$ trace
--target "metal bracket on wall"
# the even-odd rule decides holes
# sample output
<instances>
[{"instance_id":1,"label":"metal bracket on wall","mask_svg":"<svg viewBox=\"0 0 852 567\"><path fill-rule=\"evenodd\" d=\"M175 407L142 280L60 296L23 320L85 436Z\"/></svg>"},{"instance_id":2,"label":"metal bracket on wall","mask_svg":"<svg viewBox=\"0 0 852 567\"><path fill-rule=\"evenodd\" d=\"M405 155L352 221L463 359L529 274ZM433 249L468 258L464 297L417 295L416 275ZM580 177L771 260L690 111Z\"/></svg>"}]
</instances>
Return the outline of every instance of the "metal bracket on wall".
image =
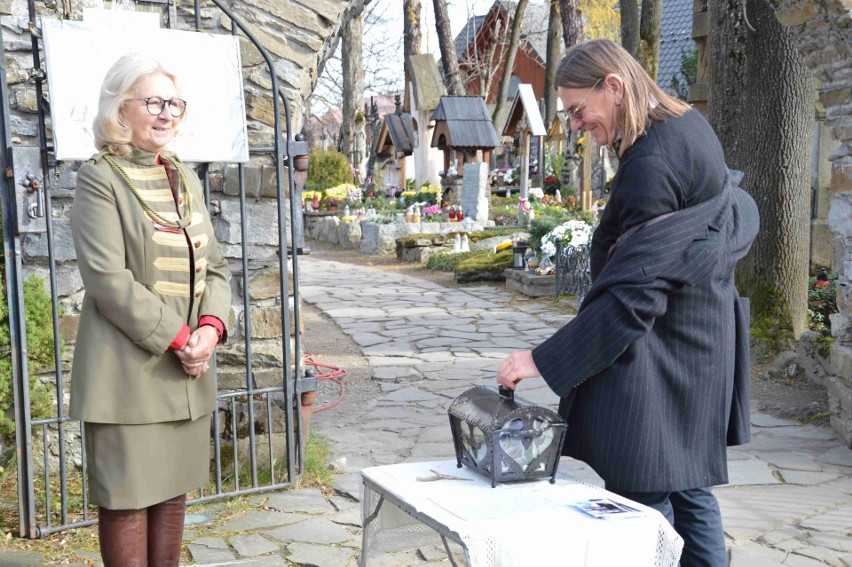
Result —
<instances>
[{"instance_id":1,"label":"metal bracket on wall","mask_svg":"<svg viewBox=\"0 0 852 567\"><path fill-rule=\"evenodd\" d=\"M17 233L41 233L46 231L44 188L44 175L41 164L41 150L37 147L12 147L13 176L17 214Z\"/></svg>"}]
</instances>

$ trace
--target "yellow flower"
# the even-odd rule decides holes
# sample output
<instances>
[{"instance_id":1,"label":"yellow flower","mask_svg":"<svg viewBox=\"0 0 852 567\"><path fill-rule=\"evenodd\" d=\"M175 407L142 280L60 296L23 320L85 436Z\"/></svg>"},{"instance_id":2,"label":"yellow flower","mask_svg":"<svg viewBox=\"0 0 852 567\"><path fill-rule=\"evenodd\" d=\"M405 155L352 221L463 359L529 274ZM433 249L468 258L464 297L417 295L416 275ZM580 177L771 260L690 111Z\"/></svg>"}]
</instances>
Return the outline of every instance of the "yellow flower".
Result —
<instances>
[{"instance_id":1,"label":"yellow flower","mask_svg":"<svg viewBox=\"0 0 852 567\"><path fill-rule=\"evenodd\" d=\"M356 188L353 184L349 183L344 183L336 186L325 189L324 194L328 197L332 197L341 200L341 201L347 198L348 192Z\"/></svg>"},{"instance_id":2,"label":"yellow flower","mask_svg":"<svg viewBox=\"0 0 852 567\"><path fill-rule=\"evenodd\" d=\"M578 139L577 144L578 146L583 145L585 142L585 138L586 137L582 136Z\"/></svg>"}]
</instances>

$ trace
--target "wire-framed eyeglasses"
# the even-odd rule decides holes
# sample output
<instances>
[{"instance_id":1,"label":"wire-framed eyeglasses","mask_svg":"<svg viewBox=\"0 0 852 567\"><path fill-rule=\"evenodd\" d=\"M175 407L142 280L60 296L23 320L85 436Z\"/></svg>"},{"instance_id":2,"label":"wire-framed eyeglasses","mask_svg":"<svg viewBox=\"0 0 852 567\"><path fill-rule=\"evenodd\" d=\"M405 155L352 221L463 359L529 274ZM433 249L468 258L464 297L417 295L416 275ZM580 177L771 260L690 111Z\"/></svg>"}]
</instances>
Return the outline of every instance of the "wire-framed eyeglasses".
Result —
<instances>
[{"instance_id":1,"label":"wire-framed eyeglasses","mask_svg":"<svg viewBox=\"0 0 852 567\"><path fill-rule=\"evenodd\" d=\"M128 99L131 100L140 100L144 102L147 110L152 116L161 114L168 104L169 112L175 118L182 117L186 110L187 102L181 98L164 99L161 97L149 97L145 98Z\"/></svg>"},{"instance_id":2,"label":"wire-framed eyeglasses","mask_svg":"<svg viewBox=\"0 0 852 567\"><path fill-rule=\"evenodd\" d=\"M587 98L601 81L600 77L593 85L576 106L572 108L567 108L562 111L567 119L573 118L577 120L582 120L582 114L585 108L585 102Z\"/></svg>"}]
</instances>

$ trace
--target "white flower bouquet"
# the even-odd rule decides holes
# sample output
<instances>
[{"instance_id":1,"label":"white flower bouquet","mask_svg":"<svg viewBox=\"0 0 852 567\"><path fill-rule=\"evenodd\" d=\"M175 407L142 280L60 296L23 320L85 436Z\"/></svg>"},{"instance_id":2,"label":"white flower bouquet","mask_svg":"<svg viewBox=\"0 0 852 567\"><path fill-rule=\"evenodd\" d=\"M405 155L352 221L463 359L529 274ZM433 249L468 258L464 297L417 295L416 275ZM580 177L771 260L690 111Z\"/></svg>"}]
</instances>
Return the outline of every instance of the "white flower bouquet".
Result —
<instances>
[{"instance_id":1,"label":"white flower bouquet","mask_svg":"<svg viewBox=\"0 0 852 567\"><path fill-rule=\"evenodd\" d=\"M593 229L592 225L585 221L581 220L570 220L558 226L544 236L541 241L541 249L542 257L547 258L552 260L556 253L556 242L561 241L563 246L577 247L587 245L590 241Z\"/></svg>"}]
</instances>

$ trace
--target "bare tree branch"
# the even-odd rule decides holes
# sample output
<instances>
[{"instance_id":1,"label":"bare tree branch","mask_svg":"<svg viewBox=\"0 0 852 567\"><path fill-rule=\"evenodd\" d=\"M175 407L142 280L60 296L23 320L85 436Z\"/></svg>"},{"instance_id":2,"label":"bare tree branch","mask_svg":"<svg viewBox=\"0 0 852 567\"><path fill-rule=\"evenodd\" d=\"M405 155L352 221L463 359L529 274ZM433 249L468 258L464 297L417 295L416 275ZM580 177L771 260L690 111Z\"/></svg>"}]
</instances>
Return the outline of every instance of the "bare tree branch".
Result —
<instances>
[{"instance_id":1,"label":"bare tree branch","mask_svg":"<svg viewBox=\"0 0 852 567\"><path fill-rule=\"evenodd\" d=\"M445 0L433 0L434 9L443 69L444 73L444 81L447 87L448 94L455 96L460 96L465 94L464 86L461 81L457 56L454 44Z\"/></svg>"}]
</instances>

